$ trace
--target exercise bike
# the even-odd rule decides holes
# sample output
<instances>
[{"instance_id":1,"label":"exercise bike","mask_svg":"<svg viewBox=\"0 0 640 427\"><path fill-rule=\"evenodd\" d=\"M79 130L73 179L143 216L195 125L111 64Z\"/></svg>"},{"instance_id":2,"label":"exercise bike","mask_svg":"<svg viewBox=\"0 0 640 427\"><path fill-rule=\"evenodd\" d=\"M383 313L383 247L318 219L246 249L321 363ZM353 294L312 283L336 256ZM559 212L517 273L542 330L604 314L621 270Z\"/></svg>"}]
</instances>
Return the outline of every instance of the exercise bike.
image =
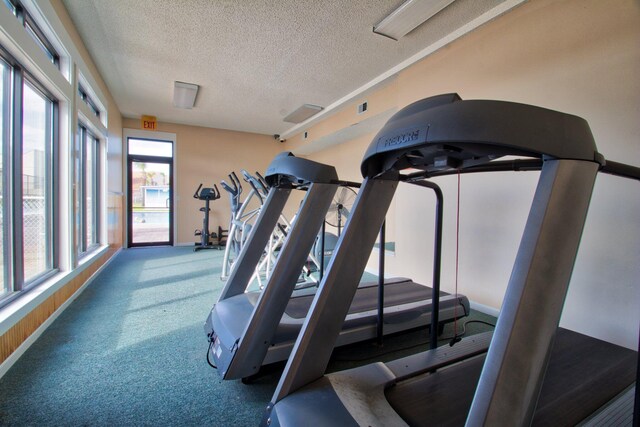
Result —
<instances>
[{"instance_id":1,"label":"exercise bike","mask_svg":"<svg viewBox=\"0 0 640 427\"><path fill-rule=\"evenodd\" d=\"M207 187L203 188L203 184L201 183L192 197L205 202L205 206L200 208L200 212L204 212L203 225L201 230L195 230L194 235L196 236L200 236L200 242L195 243L194 251L198 251L204 249L221 249L223 245L221 243L219 236L214 232L209 232L209 224L210 202L221 198L220 193L216 185L212 188ZM210 239L216 239L217 243L212 243Z\"/></svg>"}]
</instances>

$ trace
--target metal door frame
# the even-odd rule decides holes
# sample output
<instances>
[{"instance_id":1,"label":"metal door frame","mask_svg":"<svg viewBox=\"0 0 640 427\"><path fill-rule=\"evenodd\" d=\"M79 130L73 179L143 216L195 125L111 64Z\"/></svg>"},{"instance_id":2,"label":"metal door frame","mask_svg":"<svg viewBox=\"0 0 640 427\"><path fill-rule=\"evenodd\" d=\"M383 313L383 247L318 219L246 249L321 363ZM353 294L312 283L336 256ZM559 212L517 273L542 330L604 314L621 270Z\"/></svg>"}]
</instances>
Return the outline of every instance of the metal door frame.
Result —
<instances>
[{"instance_id":1,"label":"metal door frame","mask_svg":"<svg viewBox=\"0 0 640 427\"><path fill-rule=\"evenodd\" d=\"M168 245L173 247L174 241L174 208L175 204L174 191L174 178L173 157L163 157L127 154L127 248L137 247L160 246ZM134 162L156 163L169 164L169 197L170 201L169 206L169 241L132 243L133 225L133 220L132 215L133 211L132 194L132 166ZM161 142L173 143L174 142L161 140ZM127 153L128 151L128 138L127 139Z\"/></svg>"}]
</instances>

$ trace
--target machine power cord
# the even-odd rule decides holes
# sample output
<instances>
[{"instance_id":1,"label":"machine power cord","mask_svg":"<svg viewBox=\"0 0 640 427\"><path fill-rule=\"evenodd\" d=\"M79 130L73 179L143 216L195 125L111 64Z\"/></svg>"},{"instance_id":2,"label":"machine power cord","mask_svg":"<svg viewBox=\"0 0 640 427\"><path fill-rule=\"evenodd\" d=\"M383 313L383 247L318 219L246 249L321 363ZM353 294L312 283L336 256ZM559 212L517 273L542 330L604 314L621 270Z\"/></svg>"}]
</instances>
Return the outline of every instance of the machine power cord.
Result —
<instances>
[{"instance_id":1,"label":"machine power cord","mask_svg":"<svg viewBox=\"0 0 640 427\"><path fill-rule=\"evenodd\" d=\"M217 369L217 366L210 361L210 355L211 349L214 343L214 339L210 339L209 347L208 348L206 358L207 362L212 368Z\"/></svg>"}]
</instances>

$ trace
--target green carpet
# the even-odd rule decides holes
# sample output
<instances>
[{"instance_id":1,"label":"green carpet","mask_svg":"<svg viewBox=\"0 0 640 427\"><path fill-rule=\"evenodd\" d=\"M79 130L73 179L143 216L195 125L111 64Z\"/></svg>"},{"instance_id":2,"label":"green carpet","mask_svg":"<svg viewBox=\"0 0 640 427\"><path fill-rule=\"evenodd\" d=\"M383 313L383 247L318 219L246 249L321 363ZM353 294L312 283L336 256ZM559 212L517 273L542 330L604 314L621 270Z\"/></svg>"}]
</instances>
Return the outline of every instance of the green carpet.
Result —
<instances>
[{"instance_id":1,"label":"green carpet","mask_svg":"<svg viewBox=\"0 0 640 427\"><path fill-rule=\"evenodd\" d=\"M207 343L202 326L222 287L220 275L223 252L214 250L194 253L190 247L165 247L125 250L120 253L66 311L61 314L0 381L0 424L21 426L146 425L218 425L253 426L260 421L264 408L271 398L283 366L270 367L249 386L237 381L221 381L216 371L206 364ZM335 351L330 370L339 370L378 360L386 360L423 350L429 333L425 330L387 338L383 349L367 342ZM488 329L481 324L468 324L468 334ZM474 314L474 318L492 321L490 317ZM445 330L444 337L452 334L449 325Z\"/></svg>"}]
</instances>

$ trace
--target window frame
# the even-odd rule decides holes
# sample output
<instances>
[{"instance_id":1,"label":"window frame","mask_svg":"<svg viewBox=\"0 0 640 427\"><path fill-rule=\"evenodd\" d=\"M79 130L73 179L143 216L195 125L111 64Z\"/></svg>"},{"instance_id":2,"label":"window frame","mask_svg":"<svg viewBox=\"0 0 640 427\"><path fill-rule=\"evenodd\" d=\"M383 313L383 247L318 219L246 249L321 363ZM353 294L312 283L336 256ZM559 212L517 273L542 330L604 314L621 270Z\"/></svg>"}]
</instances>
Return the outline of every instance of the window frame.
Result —
<instances>
[{"instance_id":1,"label":"window frame","mask_svg":"<svg viewBox=\"0 0 640 427\"><path fill-rule=\"evenodd\" d=\"M22 68L22 82L29 85L47 100L46 136L47 140L45 148L45 186L44 191L50 194L46 199L45 209L46 215L46 233L48 237L46 247L47 268L42 272L31 278L27 281L24 274L24 258L21 263L22 269L15 268L20 271L21 281L15 280L16 290L26 290L41 283L58 272L58 238L56 228L53 224L58 224L58 216L59 198L56 190L59 179L58 161L59 131L59 120L58 103L54 96L40 83ZM15 183L20 182L22 188L22 162L23 134L20 139L17 144L14 140L14 151L15 155L13 168L14 182L14 191L16 191ZM23 188L20 189L19 197L15 196L14 203L19 200L21 206L23 206ZM23 239L24 234L23 213L20 211L21 233L20 238ZM21 241L22 248L18 255L24 257L24 241ZM18 217L18 211L14 210L14 217ZM23 103L24 96L22 92L20 102ZM19 116L22 116L22 109ZM20 118L23 123L23 117ZM16 250L16 259L18 254Z\"/></svg>"},{"instance_id":2,"label":"window frame","mask_svg":"<svg viewBox=\"0 0 640 427\"><path fill-rule=\"evenodd\" d=\"M126 183L127 187L126 222L127 231L126 244L127 248L137 247L154 246L158 244L166 244L173 247L175 241L175 235L176 226L174 222L176 216L175 193L176 183L174 166L176 161L175 135L158 132L148 135L134 134L130 132L125 132L124 137L126 140ZM169 239L165 242L158 242L160 241L136 243L133 242L133 195L132 188L133 178L132 167L134 162L143 162L167 164L170 170L169 183L170 204L169 217ZM132 154L130 151L130 144L131 140L151 142L167 143L171 145L171 156L156 156L148 154Z\"/></svg>"},{"instance_id":3,"label":"window frame","mask_svg":"<svg viewBox=\"0 0 640 427\"><path fill-rule=\"evenodd\" d=\"M4 117L9 119L2 135L4 152L3 159L3 237L5 256L4 264L7 292L0 295L0 306L4 305L22 292L40 284L59 272L59 238L57 229L54 225L58 223L59 211L59 196L56 190L59 186L59 102L44 86L4 49L0 45L0 58L9 68L5 82L10 90L6 91L4 101L8 107ZM46 100L45 143L45 181L43 191L49 194L45 204L45 225L47 237L45 250L46 264L45 270L26 280L24 264L24 229L23 166L23 125L24 85L28 85Z\"/></svg>"},{"instance_id":4,"label":"window frame","mask_svg":"<svg viewBox=\"0 0 640 427\"><path fill-rule=\"evenodd\" d=\"M33 17L19 0L4 0L5 5L7 6L16 17L29 35L33 38L36 43L54 65L56 68L60 69L60 56L56 49L42 30Z\"/></svg>"},{"instance_id":5,"label":"window frame","mask_svg":"<svg viewBox=\"0 0 640 427\"><path fill-rule=\"evenodd\" d=\"M92 226L91 230L87 230L87 234L91 233L91 240L87 244L88 250L92 250L100 245L100 234L101 230L100 225L101 193L100 195L101 181L101 171L100 144L100 140L89 131L87 135L88 141L85 142L91 145L93 152L91 159L93 173L94 175L92 181L92 201L93 205L92 214Z\"/></svg>"},{"instance_id":6,"label":"window frame","mask_svg":"<svg viewBox=\"0 0 640 427\"><path fill-rule=\"evenodd\" d=\"M2 50L0 50L0 59L3 67L6 66L7 72L0 84L3 84L3 93L2 106L4 107L0 113L2 116L3 126L1 138L2 150L2 183L1 181L3 202L1 212L3 222L2 229L2 239L3 285L0 295L0 300L14 293L13 278L12 236L12 226L11 219L12 208L14 205L11 191L12 185L12 177L10 172L11 156L12 120L12 80L13 68L11 63L6 60Z\"/></svg>"},{"instance_id":7,"label":"window frame","mask_svg":"<svg viewBox=\"0 0 640 427\"><path fill-rule=\"evenodd\" d=\"M78 199L78 203L74 205L74 210L78 208L79 212L74 212L74 216L79 219L75 229L77 235L75 241L76 248L75 248L78 259L81 259L94 249L100 246L100 211L101 205L100 200L101 174L100 163L101 165L100 152L100 140L82 121L78 121L78 136L77 147L73 150L79 155L78 170L74 179L76 186L76 196ZM87 169L87 148L90 143L93 151L93 155L91 161L94 174L91 184L92 201L93 205L92 214L92 229L88 231L87 224L87 197L88 192L86 179ZM91 240L88 244L87 239L91 233Z\"/></svg>"},{"instance_id":8,"label":"window frame","mask_svg":"<svg viewBox=\"0 0 640 427\"><path fill-rule=\"evenodd\" d=\"M96 117L101 118L101 113L100 109L95 101L91 97L88 92L83 86L80 82L78 85L78 90L79 98L88 105L90 109Z\"/></svg>"}]
</instances>

